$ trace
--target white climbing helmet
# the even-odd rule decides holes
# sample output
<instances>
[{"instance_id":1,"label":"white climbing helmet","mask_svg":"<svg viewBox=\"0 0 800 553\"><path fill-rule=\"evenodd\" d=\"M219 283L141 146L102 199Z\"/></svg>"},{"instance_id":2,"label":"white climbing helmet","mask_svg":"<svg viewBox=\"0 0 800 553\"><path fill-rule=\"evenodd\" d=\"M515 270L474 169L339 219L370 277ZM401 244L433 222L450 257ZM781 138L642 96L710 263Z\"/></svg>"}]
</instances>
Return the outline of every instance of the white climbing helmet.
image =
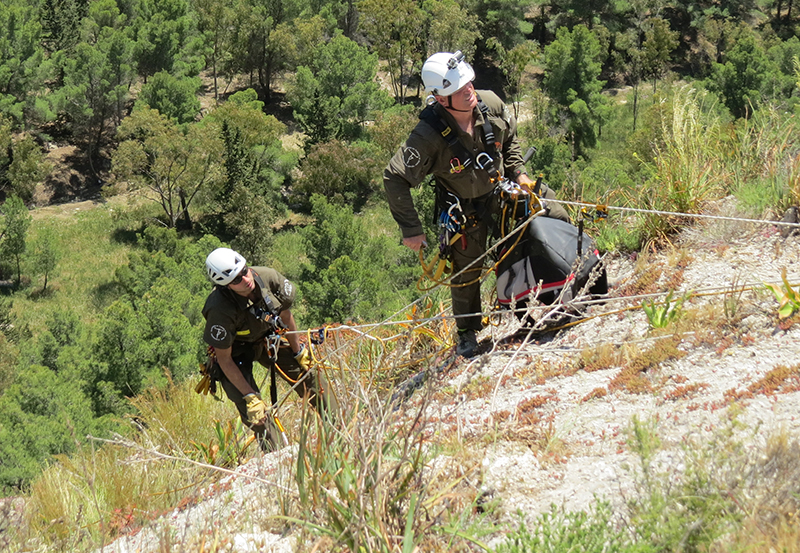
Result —
<instances>
[{"instance_id":1,"label":"white climbing helmet","mask_svg":"<svg viewBox=\"0 0 800 553\"><path fill-rule=\"evenodd\" d=\"M215 284L222 286L229 284L242 270L246 265L246 260L243 256L231 249L227 248L217 248L208 255L206 261L206 267L210 280Z\"/></svg>"},{"instance_id":2,"label":"white climbing helmet","mask_svg":"<svg viewBox=\"0 0 800 553\"><path fill-rule=\"evenodd\" d=\"M464 59L464 55L460 50L454 53L442 52L434 54L427 59L422 68L421 77L427 91L440 96L450 96L475 78L474 70Z\"/></svg>"}]
</instances>

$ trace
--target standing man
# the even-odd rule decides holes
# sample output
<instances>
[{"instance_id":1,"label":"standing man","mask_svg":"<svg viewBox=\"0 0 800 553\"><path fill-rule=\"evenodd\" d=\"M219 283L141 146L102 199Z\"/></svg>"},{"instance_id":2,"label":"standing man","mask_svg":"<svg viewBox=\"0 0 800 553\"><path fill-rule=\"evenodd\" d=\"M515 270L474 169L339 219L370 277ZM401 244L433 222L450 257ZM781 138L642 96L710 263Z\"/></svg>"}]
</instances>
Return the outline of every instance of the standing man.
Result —
<instances>
[{"instance_id":1,"label":"standing man","mask_svg":"<svg viewBox=\"0 0 800 553\"><path fill-rule=\"evenodd\" d=\"M277 446L276 431L270 406L261 399L260 391L253 374L253 364L256 360L271 371L274 361L280 368L277 373L294 387L300 397L306 397L321 414L326 402L310 368L311 358L309 351L299 340L295 321L290 309L295 297L295 286L273 269L265 267L248 267L245 258L229 248L217 248L207 256L206 265L208 275L215 286L206 301L202 312L206 320L203 340L213 348L216 357L211 378L220 382L228 398L236 405L243 423L254 431L262 450L271 452ZM276 361L272 357L265 339L283 328L289 332L281 339Z\"/></svg>"},{"instance_id":2,"label":"standing man","mask_svg":"<svg viewBox=\"0 0 800 553\"><path fill-rule=\"evenodd\" d=\"M484 254L489 230L494 227L493 217L498 211L498 197L494 192L497 177L504 176L529 189L533 182L526 174L521 149L516 136L516 119L496 94L487 90L476 91L473 85L474 71L459 50L455 53L440 52L430 56L422 67L422 79L426 89L435 99L420 113L420 121L404 144L392 158L384 172L384 185L392 214L401 229L404 244L415 251L428 244L409 191L429 175L434 175L437 190L436 213L450 210L455 203L462 216L464 238L452 245L453 273L458 273ZM478 264L453 279L451 288L452 306L458 329L457 354L472 357L477 347L476 331L482 330L480 288L481 265ZM569 222L569 215L558 204L547 204L545 214ZM555 194L545 184L539 194L545 198L555 198Z\"/></svg>"}]
</instances>

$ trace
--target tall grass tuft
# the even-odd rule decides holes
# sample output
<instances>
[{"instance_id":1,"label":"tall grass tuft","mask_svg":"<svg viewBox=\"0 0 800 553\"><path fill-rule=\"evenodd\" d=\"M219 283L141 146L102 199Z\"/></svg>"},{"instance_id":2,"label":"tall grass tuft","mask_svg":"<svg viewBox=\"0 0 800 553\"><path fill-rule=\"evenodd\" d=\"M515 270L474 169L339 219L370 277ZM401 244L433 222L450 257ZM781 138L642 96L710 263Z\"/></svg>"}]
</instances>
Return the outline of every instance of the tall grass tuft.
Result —
<instances>
[{"instance_id":1,"label":"tall grass tuft","mask_svg":"<svg viewBox=\"0 0 800 553\"><path fill-rule=\"evenodd\" d=\"M233 415L230 406L195 393L191 381L179 385L171 384L165 390L150 390L131 401L137 409L137 416L131 419L130 439L141 447L139 451L98 442L90 441L70 457L58 456L32 485L26 530L19 535L20 542L32 540L63 550L80 551L101 547L120 535L136 531L149 520L185 501L215 476L210 471L173 460L157 460L143 452L149 450L205 461L192 443L211 443L216 438L214 420L227 420Z\"/></svg>"},{"instance_id":2,"label":"tall grass tuft","mask_svg":"<svg viewBox=\"0 0 800 553\"><path fill-rule=\"evenodd\" d=\"M643 189L633 204L650 210L683 213L698 213L707 200L716 199L724 189L728 177L728 170L719 162L720 140L720 123L714 115L703 109L702 100L695 89L685 86L675 90L671 100L671 109L666 110L662 122L662 141L654 145L655 155L652 162L644 162L644 167L649 175ZM684 218L653 213L644 215L640 223L644 235L651 239L660 239L677 231L685 222Z\"/></svg>"},{"instance_id":3,"label":"tall grass tuft","mask_svg":"<svg viewBox=\"0 0 800 553\"><path fill-rule=\"evenodd\" d=\"M439 550L441 536L449 536L448 540L475 541L459 528L459 514L470 507L475 499L475 491L464 483L464 470L449 458L437 456L435 444L430 443L436 429L426 415L432 390L420 391L415 404L396 407L381 390L397 375L382 368L392 353L369 358L372 365L357 372L339 371L336 378L338 390L348 390L337 394L339 408L329 416L319 417L310 410L306 410L299 432L295 478L299 494L299 516L293 519L323 538L332 550L387 552L425 550ZM452 470L457 474L446 479L441 478L442 472ZM338 364L352 366L352 360L341 359Z\"/></svg>"},{"instance_id":4,"label":"tall grass tuft","mask_svg":"<svg viewBox=\"0 0 800 553\"><path fill-rule=\"evenodd\" d=\"M800 205L800 139L798 135L797 117L786 113L775 106L767 106L755 112L752 118L740 121L731 138L730 156L723 161L732 170L730 190L740 199L743 206L757 216L768 215L780 215L791 205Z\"/></svg>"}]
</instances>

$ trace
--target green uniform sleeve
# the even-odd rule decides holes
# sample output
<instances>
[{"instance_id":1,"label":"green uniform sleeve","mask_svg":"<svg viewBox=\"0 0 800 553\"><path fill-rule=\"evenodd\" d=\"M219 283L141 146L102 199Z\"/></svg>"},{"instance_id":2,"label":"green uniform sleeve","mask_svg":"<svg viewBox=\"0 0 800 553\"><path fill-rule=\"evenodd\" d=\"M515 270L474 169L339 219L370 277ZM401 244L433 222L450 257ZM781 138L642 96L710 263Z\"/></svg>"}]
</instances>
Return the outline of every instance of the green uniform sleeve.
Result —
<instances>
[{"instance_id":1,"label":"green uniform sleeve","mask_svg":"<svg viewBox=\"0 0 800 553\"><path fill-rule=\"evenodd\" d=\"M524 174L526 171L523 161L523 156L517 134L517 122L515 117L506 106L503 106L503 113L502 118L508 123L508 134L506 140L503 145L504 171L506 177L516 181L515 176L517 169Z\"/></svg>"},{"instance_id":2,"label":"green uniform sleeve","mask_svg":"<svg viewBox=\"0 0 800 553\"><path fill-rule=\"evenodd\" d=\"M203 337L205 342L211 346L222 349L230 348L234 341L236 334L236 324L234 319L228 311L219 305L214 305L205 313L206 319L206 323Z\"/></svg>"},{"instance_id":3,"label":"green uniform sleeve","mask_svg":"<svg viewBox=\"0 0 800 553\"><path fill-rule=\"evenodd\" d=\"M421 122L414 130L401 148L397 150L384 171L384 185L391 213L401 230L402 236L406 238L423 234L423 228L411 196L411 188L419 185L429 173L434 160L435 148L423 134L424 129L419 127L426 124Z\"/></svg>"},{"instance_id":4,"label":"green uniform sleeve","mask_svg":"<svg viewBox=\"0 0 800 553\"><path fill-rule=\"evenodd\" d=\"M265 284L265 291L271 296L271 300L275 309L279 312L290 309L293 304L296 294L296 289L292 282L287 279L274 269L265 267L253 267Z\"/></svg>"}]
</instances>

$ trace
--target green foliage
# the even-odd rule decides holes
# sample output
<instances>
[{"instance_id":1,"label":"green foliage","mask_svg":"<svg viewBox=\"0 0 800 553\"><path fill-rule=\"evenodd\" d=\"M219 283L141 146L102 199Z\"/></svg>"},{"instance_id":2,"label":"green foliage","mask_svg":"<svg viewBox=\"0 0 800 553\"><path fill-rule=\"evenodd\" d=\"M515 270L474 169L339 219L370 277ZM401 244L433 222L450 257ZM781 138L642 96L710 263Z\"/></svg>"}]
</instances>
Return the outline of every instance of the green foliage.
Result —
<instances>
[{"instance_id":1,"label":"green foliage","mask_svg":"<svg viewBox=\"0 0 800 553\"><path fill-rule=\"evenodd\" d=\"M713 436L702 443L689 439L683 443L681 468L677 471L661 467L655 460L661 444L655 421L633 419L629 434L628 445L639 460L638 475L635 498L628 502L628 523L638 546L646 551L706 551L719 544L727 551L725 538L734 528L742 528L743 519L753 507L750 487L752 483L741 485L741 474L749 474L754 482L761 479L764 466L761 462L747 459L743 445L733 432L737 424L734 413L729 420L714 431ZM774 472L767 480L777 476Z\"/></svg>"},{"instance_id":2,"label":"green foliage","mask_svg":"<svg viewBox=\"0 0 800 553\"><path fill-rule=\"evenodd\" d=\"M614 513L609 503L597 500L590 512L564 512L555 505L551 506L550 512L540 515L531 532L524 523L506 537L505 541L499 544L495 551L499 553L534 553L540 551L547 551L553 553L567 553L578 550L585 553L604 553L608 551L627 552L639 551L644 553L647 549L635 549L631 539L625 529L617 528L614 521Z\"/></svg>"},{"instance_id":3,"label":"green foliage","mask_svg":"<svg viewBox=\"0 0 800 553\"><path fill-rule=\"evenodd\" d=\"M659 113L662 129L656 135L662 142L654 142L651 163L639 157L646 180L644 190L635 193L639 200L639 207L655 210L683 213L698 213L704 201L719 194L728 178L727 168L719 166L719 153L722 149L719 139L720 122L715 113L706 111L702 96L688 86L675 91L671 97L669 107ZM681 227L681 219L654 214L646 214L641 221L643 235L648 239L661 238Z\"/></svg>"},{"instance_id":4,"label":"green foliage","mask_svg":"<svg viewBox=\"0 0 800 553\"><path fill-rule=\"evenodd\" d=\"M0 191L20 197L24 202L28 203L32 200L35 185L47 176L51 168L51 164L45 160L41 150L31 136L27 134L15 139L12 135L12 128L11 121L3 117L0 112Z\"/></svg>"},{"instance_id":5,"label":"green foliage","mask_svg":"<svg viewBox=\"0 0 800 553\"><path fill-rule=\"evenodd\" d=\"M508 92L513 101L514 115L518 118L520 114L520 97L522 90L522 80L528 65L533 62L539 53L536 44L532 41L527 41L517 45L510 50L506 50L499 42L492 38L487 41L487 45L491 46L496 51L499 58L499 66L506 78Z\"/></svg>"},{"instance_id":6,"label":"green foliage","mask_svg":"<svg viewBox=\"0 0 800 553\"><path fill-rule=\"evenodd\" d=\"M24 137L13 142L12 151L12 161L8 167L7 176L11 193L18 196L27 203L33 199L33 193L36 185L47 177L53 167L44 157L39 147L30 135L25 135Z\"/></svg>"},{"instance_id":7,"label":"green foliage","mask_svg":"<svg viewBox=\"0 0 800 553\"><path fill-rule=\"evenodd\" d=\"M779 319L787 319L800 310L800 287L796 292L792 287L787 278L785 268L783 268L781 274L783 285L779 286L775 284L765 284L766 289L772 292L776 299L779 303L778 314Z\"/></svg>"},{"instance_id":8,"label":"green foliage","mask_svg":"<svg viewBox=\"0 0 800 553\"><path fill-rule=\"evenodd\" d=\"M244 229L225 218L226 213L236 217L239 210L249 210L250 215L242 214L247 217L262 217L264 229L285 209L285 202L281 190L296 164L296 154L284 150L279 137L286 132L286 127L273 116L264 114L263 109L264 104L258 100L255 90L247 89L233 94L227 101L207 115L199 125L209 127L207 132L218 137L224 148L224 178L219 180L216 187L211 187L204 196L204 204L212 213L221 215L223 226L220 233L235 236ZM253 204L254 200L258 205L258 211ZM252 223L246 226L254 228Z\"/></svg>"},{"instance_id":9,"label":"green foliage","mask_svg":"<svg viewBox=\"0 0 800 553\"><path fill-rule=\"evenodd\" d=\"M648 27L645 33L645 39L642 46L644 51L643 64L644 74L653 79L653 88L655 89L657 80L662 78L669 65L673 51L678 47L678 32L670 29L669 21L659 17L648 20Z\"/></svg>"},{"instance_id":10,"label":"green foliage","mask_svg":"<svg viewBox=\"0 0 800 553\"><path fill-rule=\"evenodd\" d=\"M416 0L397 0L393 2L386 2L382 0L360 0L359 5L359 27L365 34L379 58L386 62L395 99L404 105L410 77L415 67L419 65L419 53L423 32L420 22L426 15Z\"/></svg>"},{"instance_id":11,"label":"green foliage","mask_svg":"<svg viewBox=\"0 0 800 553\"><path fill-rule=\"evenodd\" d=\"M189 229L192 224L189 207L202 190L215 186L222 180L222 166L220 162L222 146L220 138L203 126L190 125L185 135L176 124L150 107L144 106L134 111L119 127L117 137L121 142L111 159L117 178L135 190L143 188L152 193L144 196L159 203L166 218L166 225L174 228L179 222Z\"/></svg>"},{"instance_id":12,"label":"green foliage","mask_svg":"<svg viewBox=\"0 0 800 553\"><path fill-rule=\"evenodd\" d=\"M88 11L89 3L82 0L42 0L40 10L40 16L43 33L43 43L48 52L68 51L74 47L80 39L80 22Z\"/></svg>"},{"instance_id":13,"label":"green foliage","mask_svg":"<svg viewBox=\"0 0 800 553\"><path fill-rule=\"evenodd\" d=\"M205 47L203 51L207 66L211 68L213 78L214 96L215 101L219 100L218 77L223 71L225 66L231 62L231 39L233 32L231 26L234 19L234 3L215 0L195 0L192 4L196 13L198 31L202 34Z\"/></svg>"},{"instance_id":14,"label":"green foliage","mask_svg":"<svg viewBox=\"0 0 800 553\"><path fill-rule=\"evenodd\" d=\"M671 289L665 298L663 303L656 304L655 299L648 302L643 302L642 307L647 317L651 328L656 329L662 329L666 327L681 316L683 304L687 298L687 295L676 299L673 306L672 301L673 291Z\"/></svg>"},{"instance_id":15,"label":"green foliage","mask_svg":"<svg viewBox=\"0 0 800 553\"><path fill-rule=\"evenodd\" d=\"M26 107L30 107L42 83L42 75L41 66L44 62L44 51L41 44L42 32L35 4L19 0L11 0L3 2L3 8L0 12L0 114L14 119L17 124L23 124Z\"/></svg>"},{"instance_id":16,"label":"green foliage","mask_svg":"<svg viewBox=\"0 0 800 553\"><path fill-rule=\"evenodd\" d=\"M595 145L599 128L605 117L604 106L606 102L600 93L604 83L598 79L601 67L600 59L601 53L599 40L595 34L582 25L578 25L572 31L562 28L558 30L557 39L545 48L545 75L543 86L548 95L558 104L561 112L567 119L567 128L574 146L573 159Z\"/></svg>"},{"instance_id":17,"label":"green foliage","mask_svg":"<svg viewBox=\"0 0 800 553\"><path fill-rule=\"evenodd\" d=\"M758 41L751 33L741 38L730 51L725 54L723 63L716 63L712 65L712 74L708 81L709 89L722 95L724 102L734 117L749 117L761 102L763 88L769 74L775 71L775 67Z\"/></svg>"},{"instance_id":18,"label":"green foliage","mask_svg":"<svg viewBox=\"0 0 800 553\"><path fill-rule=\"evenodd\" d=\"M21 198L12 195L6 199L0 208L0 247L0 263L13 263L16 270L18 286L21 280L21 259L27 248L27 235L32 217Z\"/></svg>"},{"instance_id":19,"label":"green foliage","mask_svg":"<svg viewBox=\"0 0 800 553\"><path fill-rule=\"evenodd\" d=\"M46 226L38 231L38 235L32 244L32 264L34 274L43 275L44 279L42 289L46 292L48 283L48 278L53 272L62 254L57 238L55 229L51 226Z\"/></svg>"},{"instance_id":20,"label":"green foliage","mask_svg":"<svg viewBox=\"0 0 800 553\"><path fill-rule=\"evenodd\" d=\"M481 36L479 28L479 16L469 10L467 6L454 0L423 0L422 7L427 14L426 22L427 26L424 41L424 51L429 55L436 52L454 52L460 49L468 59L472 58L475 51L476 42Z\"/></svg>"},{"instance_id":21,"label":"green foliage","mask_svg":"<svg viewBox=\"0 0 800 553\"><path fill-rule=\"evenodd\" d=\"M750 119L738 121L730 140L731 146L727 152L729 157L725 164L732 173L731 189L744 209L758 217L769 211L782 212L791 205L796 205L800 196L800 144L797 140L797 117L787 117L784 109L779 106L770 104L756 111Z\"/></svg>"},{"instance_id":22,"label":"green foliage","mask_svg":"<svg viewBox=\"0 0 800 553\"><path fill-rule=\"evenodd\" d=\"M287 92L287 97L292 105L295 116L300 126L309 137L307 145L336 138L355 139L361 134L362 124L372 117L373 112L387 107L391 101L375 81L377 69L377 56L369 54L367 50L341 34L337 35L316 47L311 65L298 67L296 75Z\"/></svg>"},{"instance_id":23,"label":"green foliage","mask_svg":"<svg viewBox=\"0 0 800 553\"><path fill-rule=\"evenodd\" d=\"M366 214L355 216L349 208L332 205L324 197L314 194L311 199L314 224L300 230L309 262L303 263L298 282L303 282L300 292L308 314L304 319L313 324L329 321L366 320L377 320L396 310L412 291L414 260L396 240L382 233L376 234L368 232L368 228L385 228L386 222L377 227L365 223Z\"/></svg>"},{"instance_id":24,"label":"green foliage","mask_svg":"<svg viewBox=\"0 0 800 553\"><path fill-rule=\"evenodd\" d=\"M137 0L136 5L136 16L132 26L136 33L135 58L139 74L146 79L163 70L176 75L195 77L202 67L197 63L201 60L192 54L192 38L196 31L193 18L190 14L188 1L184 0Z\"/></svg>"},{"instance_id":25,"label":"green foliage","mask_svg":"<svg viewBox=\"0 0 800 553\"><path fill-rule=\"evenodd\" d=\"M531 32L532 26L525 18L525 12L529 4L523 0L467 0L464 5L468 12L476 16L479 23L479 29L484 40L493 37L505 50L510 50L523 41L526 35Z\"/></svg>"},{"instance_id":26,"label":"green foliage","mask_svg":"<svg viewBox=\"0 0 800 553\"><path fill-rule=\"evenodd\" d=\"M193 121L200 111L200 102L196 95L201 85L200 79L195 77L176 78L166 71L159 71L143 86L136 103L142 103L156 110L163 115L182 124Z\"/></svg>"},{"instance_id":27,"label":"green foliage","mask_svg":"<svg viewBox=\"0 0 800 553\"><path fill-rule=\"evenodd\" d=\"M235 5L231 41L231 55L225 71L231 75L243 73L252 75L256 77L260 97L270 103L272 82L275 75L286 66L296 47L294 36L294 23L302 8L302 3L297 1L274 2L267 0L242 0ZM319 41L315 40L312 44L316 45Z\"/></svg>"},{"instance_id":28,"label":"green foliage","mask_svg":"<svg viewBox=\"0 0 800 553\"><path fill-rule=\"evenodd\" d=\"M214 422L214 439L206 443L192 442L192 446L200 453L202 459L205 463L226 468L234 468L240 465L245 459L246 448L244 436L245 429L239 417L224 424L218 420Z\"/></svg>"},{"instance_id":29,"label":"green foliage","mask_svg":"<svg viewBox=\"0 0 800 553\"><path fill-rule=\"evenodd\" d=\"M439 532L447 536L453 507L458 505L459 494L449 489L443 492L436 478L425 477L427 450L424 446L426 423L421 416L410 429L392 414L390 405L375 400L375 395L358 382L353 382L355 393L335 416L336 424L307 410L301 425L294 477L299 495L301 518L287 517L291 522L300 523L316 534L329 537L336 545L351 551L391 552L400 550L400 541L404 553L427 549L424 544ZM436 507L445 496L451 504L433 521L422 515ZM452 546L464 546L467 541L455 531L449 539ZM476 540L470 540L485 550L489 549ZM455 487L460 479L450 484Z\"/></svg>"},{"instance_id":30,"label":"green foliage","mask_svg":"<svg viewBox=\"0 0 800 553\"><path fill-rule=\"evenodd\" d=\"M192 244L178 238L174 230L149 227L140 240L145 250L132 254L129 265L117 270L117 278L126 294L106 308L99 326L99 332L92 355L96 366L94 370L95 409L98 416L118 409L122 398L136 395L151 385L163 386L168 377L180 382L194 371L200 348L199 340L204 322L201 311L208 289L208 283L203 269L205 256L220 242L209 237Z\"/></svg>"},{"instance_id":31,"label":"green foliage","mask_svg":"<svg viewBox=\"0 0 800 553\"><path fill-rule=\"evenodd\" d=\"M50 456L74 451L76 438L81 439L94 429L90 406L86 397L82 395L80 385L69 376L56 373L45 367L31 365L18 373L14 382L0 397L0 467L0 488L5 492L22 489L40 471L42 463Z\"/></svg>"},{"instance_id":32,"label":"green foliage","mask_svg":"<svg viewBox=\"0 0 800 553\"><path fill-rule=\"evenodd\" d=\"M113 117L116 124L122 119L131 84L135 74L133 54L134 43L126 26L127 16L120 12L114 0L101 0L90 5L89 15L83 22L82 39L63 61L63 87L55 92L53 99L55 107L70 117L76 137L88 144L90 153L95 154L103 143L107 121Z\"/></svg>"},{"instance_id":33,"label":"green foliage","mask_svg":"<svg viewBox=\"0 0 800 553\"><path fill-rule=\"evenodd\" d=\"M397 149L402 144L419 121L417 109L411 105L396 105L375 114L375 121L366 130L371 143L379 148L380 152L377 157L381 166L385 166Z\"/></svg>"},{"instance_id":34,"label":"green foliage","mask_svg":"<svg viewBox=\"0 0 800 553\"><path fill-rule=\"evenodd\" d=\"M385 164L382 159L376 159L375 149L371 144L362 142L350 144L336 140L313 145L308 154L301 162L299 168L302 175L294 182L294 191L298 196L302 205L308 209L311 204L311 194L319 194L327 198L330 203L344 207L351 206L354 212L359 212L381 185L376 178Z\"/></svg>"}]
</instances>

